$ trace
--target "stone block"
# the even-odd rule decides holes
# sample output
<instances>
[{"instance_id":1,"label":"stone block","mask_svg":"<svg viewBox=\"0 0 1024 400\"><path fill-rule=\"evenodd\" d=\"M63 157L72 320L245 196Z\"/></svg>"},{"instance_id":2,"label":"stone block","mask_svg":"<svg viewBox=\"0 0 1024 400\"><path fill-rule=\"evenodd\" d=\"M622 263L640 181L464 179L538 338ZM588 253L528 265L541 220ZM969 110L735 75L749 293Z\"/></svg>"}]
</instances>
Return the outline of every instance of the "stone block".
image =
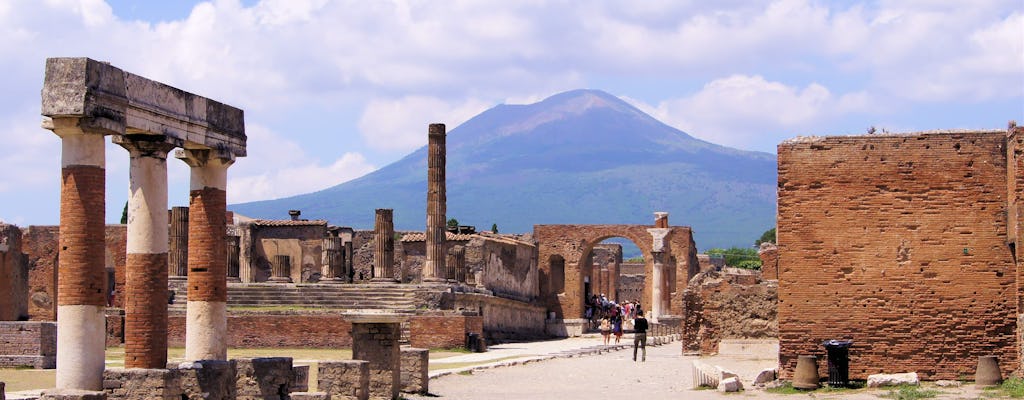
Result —
<instances>
[{"instance_id":1,"label":"stone block","mask_svg":"<svg viewBox=\"0 0 1024 400\"><path fill-rule=\"evenodd\" d=\"M308 391L309 375L309 365L297 365L293 367L293 380L291 386L291 390L294 392L304 392Z\"/></svg>"},{"instance_id":2,"label":"stone block","mask_svg":"<svg viewBox=\"0 0 1024 400\"><path fill-rule=\"evenodd\" d=\"M369 389L371 398L392 399L397 397L401 386L400 373L400 350L398 342L401 334L400 324L396 322L353 322L353 359L369 361Z\"/></svg>"},{"instance_id":3,"label":"stone block","mask_svg":"<svg viewBox=\"0 0 1024 400\"><path fill-rule=\"evenodd\" d=\"M103 371L103 387L108 399L148 399L181 400L182 394L180 381L177 370L161 369L140 369L110 368Z\"/></svg>"},{"instance_id":4,"label":"stone block","mask_svg":"<svg viewBox=\"0 0 1024 400\"><path fill-rule=\"evenodd\" d=\"M295 392L290 395L291 400L329 400L332 398L325 392Z\"/></svg>"},{"instance_id":5,"label":"stone block","mask_svg":"<svg viewBox=\"0 0 1024 400\"><path fill-rule=\"evenodd\" d=\"M26 366L41 369L51 369L56 367L56 323L52 322L19 321L5 321L0 323L0 367L22 367Z\"/></svg>"},{"instance_id":6,"label":"stone block","mask_svg":"<svg viewBox=\"0 0 1024 400\"><path fill-rule=\"evenodd\" d=\"M287 400L289 395L291 383L293 379L292 358L288 357L269 357L267 358L244 358L234 360L236 373L235 380L236 400Z\"/></svg>"},{"instance_id":7,"label":"stone block","mask_svg":"<svg viewBox=\"0 0 1024 400\"><path fill-rule=\"evenodd\" d=\"M754 385L762 385L773 381L777 379L777 370L773 368L769 368L761 371L755 378L753 382Z\"/></svg>"},{"instance_id":8,"label":"stone block","mask_svg":"<svg viewBox=\"0 0 1024 400\"><path fill-rule=\"evenodd\" d=\"M318 366L318 390L326 392L332 400L369 400L369 362L360 360L346 360L344 361L319 361Z\"/></svg>"},{"instance_id":9,"label":"stone block","mask_svg":"<svg viewBox=\"0 0 1024 400\"><path fill-rule=\"evenodd\" d=\"M407 393L417 393L424 394L428 393L428 388L429 378L428 374L429 358L429 350L416 348L403 348L401 351L401 391Z\"/></svg>"},{"instance_id":10,"label":"stone block","mask_svg":"<svg viewBox=\"0 0 1024 400\"><path fill-rule=\"evenodd\" d=\"M179 372L182 394L190 400L228 400L236 398L235 365L235 361L207 360L182 363L176 366Z\"/></svg>"},{"instance_id":11,"label":"stone block","mask_svg":"<svg viewBox=\"0 0 1024 400\"><path fill-rule=\"evenodd\" d=\"M910 373L888 374L879 374L869 375L867 382L867 387L871 388L878 387L909 385L915 386L919 385L919 380L916 372L908 372Z\"/></svg>"},{"instance_id":12,"label":"stone block","mask_svg":"<svg viewBox=\"0 0 1024 400\"><path fill-rule=\"evenodd\" d=\"M107 400L107 393L102 391L93 391L70 389L50 389L42 391L40 398L42 400Z\"/></svg>"},{"instance_id":13,"label":"stone block","mask_svg":"<svg viewBox=\"0 0 1024 400\"><path fill-rule=\"evenodd\" d=\"M738 392L744 389L738 377L731 377L723 380L717 385L717 390L723 392Z\"/></svg>"}]
</instances>

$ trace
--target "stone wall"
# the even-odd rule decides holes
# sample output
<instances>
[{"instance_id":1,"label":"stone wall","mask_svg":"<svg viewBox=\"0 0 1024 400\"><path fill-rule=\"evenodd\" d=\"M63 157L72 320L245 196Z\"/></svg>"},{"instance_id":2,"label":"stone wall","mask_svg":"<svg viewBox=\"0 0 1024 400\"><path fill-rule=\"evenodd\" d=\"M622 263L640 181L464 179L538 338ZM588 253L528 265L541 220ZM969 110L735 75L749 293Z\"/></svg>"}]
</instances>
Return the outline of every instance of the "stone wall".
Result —
<instances>
[{"instance_id":1,"label":"stone wall","mask_svg":"<svg viewBox=\"0 0 1024 400\"><path fill-rule=\"evenodd\" d=\"M481 281L476 282L476 286L482 286L497 296L528 302L536 298L539 293L536 248L533 244L487 233L474 235L466 246L466 264L470 275L480 276ZM477 270L483 273L476 274Z\"/></svg>"},{"instance_id":2,"label":"stone wall","mask_svg":"<svg viewBox=\"0 0 1024 400\"><path fill-rule=\"evenodd\" d=\"M482 317L482 331L486 339L493 341L537 339L547 337L544 331L545 327L545 308L513 300L473 293L450 293L444 300L444 308L459 311L478 312ZM417 347L429 347L427 346L417 345Z\"/></svg>"},{"instance_id":3,"label":"stone wall","mask_svg":"<svg viewBox=\"0 0 1024 400\"><path fill-rule=\"evenodd\" d=\"M1007 212L1008 181L1020 181L1020 171L1008 176L1006 131L987 131L811 138L791 140L778 145L778 210L780 370L783 377L791 377L798 355L825 355L821 342L830 339L852 339L850 377L859 380L873 373L916 371L924 379L956 379L973 376L979 355L997 355L1005 377L1019 366L1017 330L1017 272L1010 245L1017 237L1008 235Z\"/></svg>"},{"instance_id":4,"label":"stone wall","mask_svg":"<svg viewBox=\"0 0 1024 400\"><path fill-rule=\"evenodd\" d=\"M726 268L722 271L710 270L699 274L691 280L691 285L685 290L682 326L682 344L683 352L698 352L702 355L712 355L718 353L718 344L723 339L754 339L777 338L779 329L776 308L778 283L761 280L759 271Z\"/></svg>"},{"instance_id":5,"label":"stone wall","mask_svg":"<svg viewBox=\"0 0 1024 400\"><path fill-rule=\"evenodd\" d=\"M52 322L20 322L6 321L0 323L0 367L12 367L27 366L35 368L55 368L56 362L56 324Z\"/></svg>"},{"instance_id":6,"label":"stone wall","mask_svg":"<svg viewBox=\"0 0 1024 400\"><path fill-rule=\"evenodd\" d=\"M56 321L57 273L59 226L29 226L23 233L23 251L28 258L28 287L27 304L29 319L36 321ZM112 276L115 282L107 282L106 288L114 290L112 296L108 293L108 299L113 307L122 307L127 234L126 225L107 225L105 231L105 260L108 278Z\"/></svg>"},{"instance_id":7,"label":"stone wall","mask_svg":"<svg viewBox=\"0 0 1024 400\"><path fill-rule=\"evenodd\" d=\"M289 277L294 283L313 282L318 281L322 271L322 242L328 233L326 221L257 220L239 225L240 242L240 274L244 282L265 282L272 276L271 265L276 255L284 255L289 257L290 263Z\"/></svg>"},{"instance_id":8,"label":"stone wall","mask_svg":"<svg viewBox=\"0 0 1024 400\"><path fill-rule=\"evenodd\" d=\"M28 262L27 257L22 250L22 232L17 226L0 223L0 294L0 321L8 321L27 320L29 316L27 303L28 281Z\"/></svg>"},{"instance_id":9,"label":"stone wall","mask_svg":"<svg viewBox=\"0 0 1024 400\"><path fill-rule=\"evenodd\" d=\"M421 348L465 348L467 332L481 334L484 330L484 318L473 313L438 313L433 315L422 315L411 317L409 321L410 339L410 346Z\"/></svg>"},{"instance_id":10,"label":"stone wall","mask_svg":"<svg viewBox=\"0 0 1024 400\"><path fill-rule=\"evenodd\" d=\"M645 283L645 275L631 275L624 274L619 276L618 283L618 291L617 295L620 302L640 300L642 298L643 290Z\"/></svg>"},{"instance_id":11,"label":"stone wall","mask_svg":"<svg viewBox=\"0 0 1024 400\"><path fill-rule=\"evenodd\" d=\"M768 280L778 280L778 247L773 243L766 242L761 244L758 252L759 258L762 263L761 270L762 278Z\"/></svg>"},{"instance_id":12,"label":"stone wall","mask_svg":"<svg viewBox=\"0 0 1024 400\"><path fill-rule=\"evenodd\" d=\"M351 324L340 315L332 314L295 315L262 313L228 315L227 346L235 348L273 347L304 347L315 348L352 347L351 331ZM168 346L184 346L185 330L185 315L170 315L168 326Z\"/></svg>"}]
</instances>

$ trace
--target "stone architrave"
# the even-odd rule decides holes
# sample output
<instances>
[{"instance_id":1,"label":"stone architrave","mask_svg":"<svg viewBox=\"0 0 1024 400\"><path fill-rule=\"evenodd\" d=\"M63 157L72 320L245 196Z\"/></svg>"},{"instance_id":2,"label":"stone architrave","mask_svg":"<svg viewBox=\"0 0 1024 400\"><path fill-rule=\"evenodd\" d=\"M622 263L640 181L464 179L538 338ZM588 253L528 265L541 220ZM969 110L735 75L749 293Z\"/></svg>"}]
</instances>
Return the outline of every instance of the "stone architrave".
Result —
<instances>
[{"instance_id":1,"label":"stone architrave","mask_svg":"<svg viewBox=\"0 0 1024 400\"><path fill-rule=\"evenodd\" d=\"M167 361L167 336L168 258L169 238L167 214L167 154L174 146L166 142L163 137L154 135L128 135L114 137L114 142L125 148L130 153L130 195L128 203L126 275L125 280L125 368L165 368Z\"/></svg>"},{"instance_id":2,"label":"stone architrave","mask_svg":"<svg viewBox=\"0 0 1024 400\"><path fill-rule=\"evenodd\" d=\"M444 124L430 124L428 131L428 176L427 199L427 215L425 239L426 251L426 258L422 272L422 281L427 282L446 282L445 254L446 228L446 191L445 187L446 165L446 129Z\"/></svg>"},{"instance_id":3,"label":"stone architrave","mask_svg":"<svg viewBox=\"0 0 1024 400\"><path fill-rule=\"evenodd\" d=\"M374 248L373 258L374 260L372 282L395 282L394 259L394 240L393 211L390 209L377 209L375 213L375 225Z\"/></svg>"}]
</instances>

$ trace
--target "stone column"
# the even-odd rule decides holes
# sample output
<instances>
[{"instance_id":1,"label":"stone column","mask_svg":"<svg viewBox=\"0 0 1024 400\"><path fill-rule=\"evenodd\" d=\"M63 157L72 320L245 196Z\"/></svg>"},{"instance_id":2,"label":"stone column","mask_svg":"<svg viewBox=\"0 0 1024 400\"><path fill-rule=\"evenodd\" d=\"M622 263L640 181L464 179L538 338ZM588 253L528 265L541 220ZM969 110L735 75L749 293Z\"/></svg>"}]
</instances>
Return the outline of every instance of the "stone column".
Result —
<instances>
[{"instance_id":1,"label":"stone column","mask_svg":"<svg viewBox=\"0 0 1024 400\"><path fill-rule=\"evenodd\" d=\"M168 271L170 279L175 280L184 280L187 275L188 237L188 207L172 207L170 214L170 234L169 238L170 242Z\"/></svg>"},{"instance_id":2,"label":"stone column","mask_svg":"<svg viewBox=\"0 0 1024 400\"><path fill-rule=\"evenodd\" d=\"M240 273L240 237L230 235L226 237L227 255L227 282L241 282Z\"/></svg>"},{"instance_id":3,"label":"stone column","mask_svg":"<svg viewBox=\"0 0 1024 400\"><path fill-rule=\"evenodd\" d=\"M426 258L422 272L422 281L427 282L444 282L446 270L445 266L446 214L446 201L445 178L446 159L445 138L446 133L444 124L430 124L428 132L428 176L427 199L427 216L425 237L426 251Z\"/></svg>"},{"instance_id":4,"label":"stone column","mask_svg":"<svg viewBox=\"0 0 1024 400\"><path fill-rule=\"evenodd\" d=\"M466 282L465 251L465 247L460 245L450 247L448 254L447 264L451 273L450 275L455 282L462 283Z\"/></svg>"},{"instance_id":5,"label":"stone column","mask_svg":"<svg viewBox=\"0 0 1024 400\"><path fill-rule=\"evenodd\" d=\"M651 321L655 323L658 321L658 317L662 314L662 309L663 285L664 281L663 276L663 265L662 258L663 254L659 251L654 251L652 255L654 262L651 279L652 285L652 292L650 316Z\"/></svg>"},{"instance_id":6,"label":"stone column","mask_svg":"<svg viewBox=\"0 0 1024 400\"><path fill-rule=\"evenodd\" d=\"M213 150L192 149L177 151L176 156L191 166L190 189L188 275L188 287L186 317L186 344L185 359L190 360L226 360L226 336L227 318L226 314L227 292L226 266L227 262L226 243L226 196L227 170L234 160L230 155L213 154Z\"/></svg>"},{"instance_id":7,"label":"stone column","mask_svg":"<svg viewBox=\"0 0 1024 400\"><path fill-rule=\"evenodd\" d=\"M346 282L351 283L353 282L354 269L353 266L353 244L354 230L349 227L339 228L338 235L344 245L343 262L343 276Z\"/></svg>"},{"instance_id":8,"label":"stone column","mask_svg":"<svg viewBox=\"0 0 1024 400\"><path fill-rule=\"evenodd\" d=\"M128 220L127 227L125 289L125 368L167 368L167 347L168 259L169 235L167 215L167 154L175 146L166 142L164 137L155 135L114 136L114 142L125 148L130 154L129 176L130 180L130 196L128 200Z\"/></svg>"},{"instance_id":9,"label":"stone column","mask_svg":"<svg viewBox=\"0 0 1024 400\"><path fill-rule=\"evenodd\" d=\"M58 261L57 292L57 359L56 389L102 390L102 376L104 369L105 323L104 311L106 294L105 281L105 147L103 134L87 133L79 127L77 118L57 118L44 122L44 126L60 136L62 148L61 161L62 172L59 239L60 256Z\"/></svg>"},{"instance_id":10,"label":"stone column","mask_svg":"<svg viewBox=\"0 0 1024 400\"><path fill-rule=\"evenodd\" d=\"M374 252L373 257L374 261L372 282L394 282L394 246L393 209L376 209L375 221Z\"/></svg>"},{"instance_id":11,"label":"stone column","mask_svg":"<svg viewBox=\"0 0 1024 400\"><path fill-rule=\"evenodd\" d=\"M290 275L291 267L290 256L277 254L279 255L274 255L271 267L272 267L272 275L268 280L269 282L282 283L288 283L292 282Z\"/></svg>"},{"instance_id":12,"label":"stone column","mask_svg":"<svg viewBox=\"0 0 1024 400\"><path fill-rule=\"evenodd\" d=\"M322 239L322 266L320 282L327 283L342 283L345 281L342 270L344 259L344 250L341 238L333 235Z\"/></svg>"}]
</instances>

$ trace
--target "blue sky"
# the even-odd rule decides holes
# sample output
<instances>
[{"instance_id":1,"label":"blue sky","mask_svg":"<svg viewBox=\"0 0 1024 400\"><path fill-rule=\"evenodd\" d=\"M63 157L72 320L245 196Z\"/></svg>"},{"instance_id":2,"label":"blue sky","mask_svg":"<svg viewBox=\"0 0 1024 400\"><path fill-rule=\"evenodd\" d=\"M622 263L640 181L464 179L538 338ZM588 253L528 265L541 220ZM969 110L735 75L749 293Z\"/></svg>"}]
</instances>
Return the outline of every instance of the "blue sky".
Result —
<instances>
[{"instance_id":1,"label":"blue sky","mask_svg":"<svg viewBox=\"0 0 1024 400\"><path fill-rule=\"evenodd\" d=\"M780 141L796 136L864 133L870 125L893 132L970 128L1004 128L1010 119L1024 122L1024 4L1020 0L962 1L921 0L828 2L808 0L746 1L398 1L255 0L193 1L11 0L0 2L0 77L4 89L0 97L0 171L0 220L23 226L58 223L60 141L55 135L39 127L39 98L45 57L86 56L245 109L250 152L229 170L229 202L277 198L326 188L362 175L398 159L425 143L426 124L443 121L451 128L494 105L531 103L562 91L581 88L601 89L618 96L665 122L701 139L743 149L773 152ZM107 220L116 223L128 193L127 153L111 144L107 149ZM188 168L173 158L169 160L170 206L187 204Z\"/></svg>"}]
</instances>

